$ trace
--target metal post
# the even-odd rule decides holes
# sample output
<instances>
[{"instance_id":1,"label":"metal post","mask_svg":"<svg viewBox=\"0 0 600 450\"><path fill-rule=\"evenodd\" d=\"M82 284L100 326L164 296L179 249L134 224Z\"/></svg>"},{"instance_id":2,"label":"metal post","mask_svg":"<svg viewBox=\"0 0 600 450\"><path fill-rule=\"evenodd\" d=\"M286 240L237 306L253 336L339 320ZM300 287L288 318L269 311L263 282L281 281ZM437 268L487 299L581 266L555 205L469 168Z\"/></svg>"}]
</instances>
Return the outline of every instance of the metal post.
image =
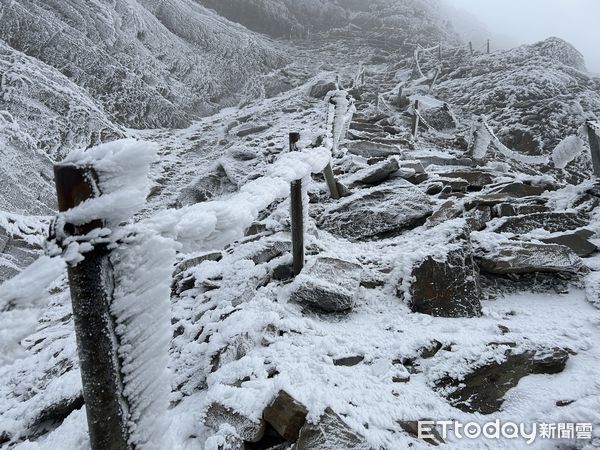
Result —
<instances>
[{"instance_id":1,"label":"metal post","mask_svg":"<svg viewBox=\"0 0 600 450\"><path fill-rule=\"evenodd\" d=\"M487 43L487 54L490 54L490 41L488 38Z\"/></svg>"},{"instance_id":2,"label":"metal post","mask_svg":"<svg viewBox=\"0 0 600 450\"><path fill-rule=\"evenodd\" d=\"M594 123L590 121L586 123L587 127L588 135L593 166L594 176L600 177L600 134L599 136L600 131L599 126L594 125Z\"/></svg>"},{"instance_id":3,"label":"metal post","mask_svg":"<svg viewBox=\"0 0 600 450\"><path fill-rule=\"evenodd\" d=\"M414 141L416 141L418 136L419 118L418 110L419 108L419 101L415 99L414 106L413 127L412 132L412 136Z\"/></svg>"},{"instance_id":4,"label":"metal post","mask_svg":"<svg viewBox=\"0 0 600 450\"><path fill-rule=\"evenodd\" d=\"M115 337L114 323L110 313L110 305L114 289L112 266L109 257L110 252L105 245L96 245L93 250L85 254L85 259L76 265L68 267L68 274L83 390L87 417L91 450L129 450L126 409L127 405L123 397L120 364ZM86 200L100 195L96 174L93 168L57 164L54 169L59 211L63 212L76 206ZM75 236L88 234L91 230L102 226L101 221L95 221L82 226L68 224L63 228L66 232Z\"/></svg>"},{"instance_id":5,"label":"metal post","mask_svg":"<svg viewBox=\"0 0 600 450\"><path fill-rule=\"evenodd\" d=\"M295 276L299 275L303 269L305 260L304 237L304 213L303 194L302 179L291 182L291 224L292 244L293 266L293 272ZM289 133L289 139L290 151L297 151L297 143L300 138L300 133Z\"/></svg>"},{"instance_id":6,"label":"metal post","mask_svg":"<svg viewBox=\"0 0 600 450\"><path fill-rule=\"evenodd\" d=\"M469 41L469 47L471 56L472 55L474 54L473 45L471 41Z\"/></svg>"}]
</instances>

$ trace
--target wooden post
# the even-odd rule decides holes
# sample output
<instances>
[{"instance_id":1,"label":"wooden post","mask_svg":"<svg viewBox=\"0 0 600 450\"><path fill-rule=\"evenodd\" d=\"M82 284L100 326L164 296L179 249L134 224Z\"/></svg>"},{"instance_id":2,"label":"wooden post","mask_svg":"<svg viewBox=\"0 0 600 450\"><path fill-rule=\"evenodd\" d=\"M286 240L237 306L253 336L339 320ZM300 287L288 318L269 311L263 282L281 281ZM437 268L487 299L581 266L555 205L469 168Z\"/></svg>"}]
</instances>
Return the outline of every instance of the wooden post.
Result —
<instances>
[{"instance_id":1,"label":"wooden post","mask_svg":"<svg viewBox=\"0 0 600 450\"><path fill-rule=\"evenodd\" d=\"M442 58L442 45L440 41L440 44L438 46L438 58L441 62Z\"/></svg>"},{"instance_id":2,"label":"wooden post","mask_svg":"<svg viewBox=\"0 0 600 450\"><path fill-rule=\"evenodd\" d=\"M488 38L487 43L487 54L490 54L490 41Z\"/></svg>"},{"instance_id":3,"label":"wooden post","mask_svg":"<svg viewBox=\"0 0 600 450\"><path fill-rule=\"evenodd\" d=\"M473 45L471 41L469 41L469 47L471 56L472 55L474 54Z\"/></svg>"},{"instance_id":4,"label":"wooden post","mask_svg":"<svg viewBox=\"0 0 600 450\"><path fill-rule=\"evenodd\" d=\"M303 194L302 179L291 182L291 224L292 244L293 266L293 272L295 276L299 275L303 269L305 260L304 239L304 215ZM300 133L289 133L289 139L290 151L297 151L297 143L300 138Z\"/></svg>"},{"instance_id":5,"label":"wooden post","mask_svg":"<svg viewBox=\"0 0 600 450\"><path fill-rule=\"evenodd\" d=\"M403 92L403 88L404 87L400 86L398 91L397 98L397 103L398 107L402 107L402 102L403 104L402 98Z\"/></svg>"},{"instance_id":6,"label":"wooden post","mask_svg":"<svg viewBox=\"0 0 600 450\"><path fill-rule=\"evenodd\" d=\"M365 81L365 70L363 66L360 78L360 81L361 85L364 85Z\"/></svg>"},{"instance_id":7,"label":"wooden post","mask_svg":"<svg viewBox=\"0 0 600 450\"><path fill-rule=\"evenodd\" d=\"M412 136L414 141L416 141L418 136L419 118L418 111L419 105L419 101L415 99L414 106L414 114L413 119Z\"/></svg>"},{"instance_id":8,"label":"wooden post","mask_svg":"<svg viewBox=\"0 0 600 450\"><path fill-rule=\"evenodd\" d=\"M89 433L91 450L129 450L126 409L127 405L122 392L121 371L115 336L114 323L109 311L114 288L112 267L109 257L110 251L106 245L96 245L93 250L85 253L85 259L68 269L72 308ZM98 196L100 192L95 171L91 168L58 163L54 169L59 211L63 212L72 208L87 200ZM102 226L101 221L95 221L82 226L66 224L63 230L74 237L84 235L92 230Z\"/></svg>"},{"instance_id":9,"label":"wooden post","mask_svg":"<svg viewBox=\"0 0 600 450\"><path fill-rule=\"evenodd\" d=\"M432 80L428 91L430 94L439 76L440 72L440 68L438 67Z\"/></svg>"},{"instance_id":10,"label":"wooden post","mask_svg":"<svg viewBox=\"0 0 600 450\"><path fill-rule=\"evenodd\" d=\"M593 122L589 121L587 123L587 128L589 141L592 160L594 173L594 177L600 177L600 131L599 127L594 125Z\"/></svg>"}]
</instances>

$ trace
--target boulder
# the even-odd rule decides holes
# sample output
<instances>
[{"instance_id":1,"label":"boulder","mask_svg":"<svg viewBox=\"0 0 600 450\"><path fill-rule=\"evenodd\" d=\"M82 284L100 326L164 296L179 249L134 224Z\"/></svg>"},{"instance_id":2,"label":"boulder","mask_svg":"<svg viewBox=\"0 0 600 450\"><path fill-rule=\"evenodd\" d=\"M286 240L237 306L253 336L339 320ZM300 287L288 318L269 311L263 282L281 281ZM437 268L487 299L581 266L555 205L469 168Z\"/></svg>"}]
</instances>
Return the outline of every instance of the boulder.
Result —
<instances>
[{"instance_id":1,"label":"boulder","mask_svg":"<svg viewBox=\"0 0 600 450\"><path fill-rule=\"evenodd\" d=\"M370 238L383 238L423 224L428 216L433 213L433 205L428 196L407 181L398 178L393 185L388 184L360 191L350 196L345 198L323 212L319 224L321 228L339 236L352 240L358 240Z\"/></svg>"},{"instance_id":2,"label":"boulder","mask_svg":"<svg viewBox=\"0 0 600 450\"><path fill-rule=\"evenodd\" d=\"M535 186L519 182L511 182L513 183L504 184L491 189L490 188L490 193L499 194L505 194L511 197L515 198L519 198L533 196L539 196L548 189L544 186Z\"/></svg>"},{"instance_id":3,"label":"boulder","mask_svg":"<svg viewBox=\"0 0 600 450\"><path fill-rule=\"evenodd\" d=\"M491 208L487 206L480 206L465 212L464 217L466 219L467 223L472 231L481 231L486 227L488 222L492 219Z\"/></svg>"},{"instance_id":4,"label":"boulder","mask_svg":"<svg viewBox=\"0 0 600 450\"><path fill-rule=\"evenodd\" d=\"M459 170L455 171L450 171L437 174L443 178L456 178L464 180L468 183L468 190L480 190L486 186L492 184L493 180L493 177L490 173L479 170Z\"/></svg>"},{"instance_id":5,"label":"boulder","mask_svg":"<svg viewBox=\"0 0 600 450\"><path fill-rule=\"evenodd\" d=\"M468 374L457 379L449 376L441 379L435 383L437 387L443 389L444 394L454 407L468 413L490 414L499 411L504 401L504 396L509 390L517 385L520 379L531 374L555 374L563 371L569 356L568 350L559 348L550 348L552 349L531 350L516 354L511 348L507 350L502 361L493 360L481 366L475 368Z\"/></svg>"},{"instance_id":6,"label":"boulder","mask_svg":"<svg viewBox=\"0 0 600 450\"><path fill-rule=\"evenodd\" d=\"M333 81L319 80L311 87L309 95L314 98L324 98L329 92L337 89L337 84Z\"/></svg>"},{"instance_id":7,"label":"boulder","mask_svg":"<svg viewBox=\"0 0 600 450\"><path fill-rule=\"evenodd\" d=\"M397 172L400 168L397 158L389 158L361 170L353 174L343 182L350 188L361 184L372 185L377 185L389 179L393 173Z\"/></svg>"},{"instance_id":8,"label":"boulder","mask_svg":"<svg viewBox=\"0 0 600 450\"><path fill-rule=\"evenodd\" d=\"M387 157L400 154L402 153L399 147L395 145L390 145L371 141L361 140L354 141L349 141L346 145L347 150L348 148L349 153L367 158L378 157Z\"/></svg>"},{"instance_id":9,"label":"boulder","mask_svg":"<svg viewBox=\"0 0 600 450\"><path fill-rule=\"evenodd\" d=\"M353 430L330 408L326 408L318 423L314 424L307 423L302 427L298 439L291 450L330 450L334 449L339 450L371 450L373 447L367 442L363 436Z\"/></svg>"},{"instance_id":10,"label":"boulder","mask_svg":"<svg viewBox=\"0 0 600 450\"><path fill-rule=\"evenodd\" d=\"M447 103L439 107L428 108L421 111L422 116L428 124L438 131L451 130L457 128L458 122Z\"/></svg>"},{"instance_id":11,"label":"boulder","mask_svg":"<svg viewBox=\"0 0 600 450\"><path fill-rule=\"evenodd\" d=\"M517 274L541 272L566 272L577 273L582 269L583 264L580 258L568 247L555 244L541 244L515 241L498 244L494 250L479 257L479 266L482 271L495 274Z\"/></svg>"},{"instance_id":12,"label":"boulder","mask_svg":"<svg viewBox=\"0 0 600 450\"><path fill-rule=\"evenodd\" d=\"M478 270L473 260L473 253L471 244L466 233L456 237L455 241L462 244L458 249L450 250L444 258L429 256L415 266L412 271L412 283L410 287L410 299L409 306L413 312L431 315L437 317L475 317L481 315L481 306L480 299L482 295Z\"/></svg>"},{"instance_id":13,"label":"boulder","mask_svg":"<svg viewBox=\"0 0 600 450\"><path fill-rule=\"evenodd\" d=\"M435 226L448 220L460 217L462 215L463 211L462 207L458 205L453 200L449 200L444 203L428 218L426 222L428 226Z\"/></svg>"},{"instance_id":14,"label":"boulder","mask_svg":"<svg viewBox=\"0 0 600 450\"><path fill-rule=\"evenodd\" d=\"M333 360L334 365L337 366L353 367L359 364L364 360L364 356L358 355L357 356L353 356L345 357Z\"/></svg>"},{"instance_id":15,"label":"boulder","mask_svg":"<svg viewBox=\"0 0 600 450\"><path fill-rule=\"evenodd\" d=\"M472 159L463 157L459 158L450 156L432 155L427 155L419 156L417 155L413 157L421 162L424 167L427 167L431 165L442 166L473 166L474 164Z\"/></svg>"},{"instance_id":16,"label":"boulder","mask_svg":"<svg viewBox=\"0 0 600 450\"><path fill-rule=\"evenodd\" d=\"M347 261L325 257L318 257L309 264L295 280L292 289L291 300L328 313L335 313L348 311L355 305L359 290L363 270L361 266Z\"/></svg>"},{"instance_id":17,"label":"boulder","mask_svg":"<svg viewBox=\"0 0 600 450\"><path fill-rule=\"evenodd\" d=\"M204 421L205 425L218 431L222 424L226 423L232 426L236 431L240 438L247 442L257 442L261 440L265 432L265 421L261 419L253 420L234 410L214 401L208 408L206 412Z\"/></svg>"},{"instance_id":18,"label":"boulder","mask_svg":"<svg viewBox=\"0 0 600 450\"><path fill-rule=\"evenodd\" d=\"M280 391L270 405L266 407L263 413L264 420L272 426L276 430L279 435L289 442L293 442L297 440L301 429L305 424L308 411L304 406L284 391Z\"/></svg>"},{"instance_id":19,"label":"boulder","mask_svg":"<svg viewBox=\"0 0 600 450\"><path fill-rule=\"evenodd\" d=\"M541 240L543 243L557 244L565 246L569 248L580 257L586 257L596 252L599 248L594 244L587 240L595 234L591 231L587 230L583 230L580 230L573 233L568 233Z\"/></svg>"},{"instance_id":20,"label":"boulder","mask_svg":"<svg viewBox=\"0 0 600 450\"><path fill-rule=\"evenodd\" d=\"M542 229L552 233L562 232L579 228L586 226L588 222L587 218L582 214L571 212L551 212L549 213L537 213L519 216L507 217L500 225L493 227L495 232L502 233L525 234L537 229Z\"/></svg>"}]
</instances>

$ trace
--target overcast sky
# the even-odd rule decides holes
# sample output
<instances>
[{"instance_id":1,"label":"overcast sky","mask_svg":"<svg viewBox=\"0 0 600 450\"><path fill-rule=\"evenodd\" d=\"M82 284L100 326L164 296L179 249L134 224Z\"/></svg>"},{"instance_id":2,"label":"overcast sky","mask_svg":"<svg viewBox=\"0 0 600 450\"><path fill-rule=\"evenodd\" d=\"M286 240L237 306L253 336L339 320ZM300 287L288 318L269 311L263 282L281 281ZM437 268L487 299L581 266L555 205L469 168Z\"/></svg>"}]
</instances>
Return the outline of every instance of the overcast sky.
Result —
<instances>
[{"instance_id":1,"label":"overcast sky","mask_svg":"<svg viewBox=\"0 0 600 450\"><path fill-rule=\"evenodd\" d=\"M519 43L532 43L550 36L558 36L568 41L577 47L584 55L588 69L593 72L600 73L600 0L445 0L450 4L458 8L466 9L477 18L493 32L503 34L514 39Z\"/></svg>"}]
</instances>

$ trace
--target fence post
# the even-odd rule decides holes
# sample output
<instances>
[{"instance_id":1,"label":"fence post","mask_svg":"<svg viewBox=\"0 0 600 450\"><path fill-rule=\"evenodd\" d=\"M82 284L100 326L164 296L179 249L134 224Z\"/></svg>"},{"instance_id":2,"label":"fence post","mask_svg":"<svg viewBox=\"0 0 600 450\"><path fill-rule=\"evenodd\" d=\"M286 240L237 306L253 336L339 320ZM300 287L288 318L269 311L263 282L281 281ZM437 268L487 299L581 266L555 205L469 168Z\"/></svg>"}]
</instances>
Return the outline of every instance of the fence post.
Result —
<instances>
[{"instance_id":1,"label":"fence post","mask_svg":"<svg viewBox=\"0 0 600 450\"><path fill-rule=\"evenodd\" d=\"M490 54L490 41L488 38L487 43L487 54Z\"/></svg>"},{"instance_id":2,"label":"fence post","mask_svg":"<svg viewBox=\"0 0 600 450\"><path fill-rule=\"evenodd\" d=\"M431 93L436 82L439 76L440 72L440 68L438 67L436 70L435 74L431 82L428 92Z\"/></svg>"},{"instance_id":3,"label":"fence post","mask_svg":"<svg viewBox=\"0 0 600 450\"><path fill-rule=\"evenodd\" d=\"M594 125L590 120L586 124L587 128L590 147L592 159L594 174L596 177L600 177L600 137L597 132Z\"/></svg>"},{"instance_id":4,"label":"fence post","mask_svg":"<svg viewBox=\"0 0 600 450\"><path fill-rule=\"evenodd\" d=\"M415 99L414 104L414 114L413 118L412 135L414 141L416 141L418 136L419 118L418 110L419 108L419 101Z\"/></svg>"},{"instance_id":5,"label":"fence post","mask_svg":"<svg viewBox=\"0 0 600 450\"><path fill-rule=\"evenodd\" d=\"M304 213L303 194L302 179L291 182L291 226L292 242L293 270L294 276L299 275L303 269L305 260L304 237ZM293 132L289 134L289 141L290 151L297 151L297 144L300 138L300 133Z\"/></svg>"},{"instance_id":6,"label":"fence post","mask_svg":"<svg viewBox=\"0 0 600 450\"><path fill-rule=\"evenodd\" d=\"M474 53L472 41L469 41L469 44L470 54L473 56Z\"/></svg>"},{"instance_id":7,"label":"fence post","mask_svg":"<svg viewBox=\"0 0 600 450\"><path fill-rule=\"evenodd\" d=\"M442 45L440 41L440 44L438 46L438 58L441 62L442 58Z\"/></svg>"},{"instance_id":8,"label":"fence post","mask_svg":"<svg viewBox=\"0 0 600 450\"><path fill-rule=\"evenodd\" d=\"M114 339L115 334L113 321L109 310L114 288L112 267L109 257L110 251L106 245L96 245L93 249L85 254L85 259L74 266L69 266L68 273L76 338L89 432L91 450L129 450L126 410L126 403L123 397L119 357ZM58 163L54 168L55 180L59 210L63 212L76 206L86 200L100 195L96 173L93 168ZM65 232L75 236L85 235L94 229L102 226L102 222L97 220L81 226L66 224L64 228Z\"/></svg>"}]
</instances>

